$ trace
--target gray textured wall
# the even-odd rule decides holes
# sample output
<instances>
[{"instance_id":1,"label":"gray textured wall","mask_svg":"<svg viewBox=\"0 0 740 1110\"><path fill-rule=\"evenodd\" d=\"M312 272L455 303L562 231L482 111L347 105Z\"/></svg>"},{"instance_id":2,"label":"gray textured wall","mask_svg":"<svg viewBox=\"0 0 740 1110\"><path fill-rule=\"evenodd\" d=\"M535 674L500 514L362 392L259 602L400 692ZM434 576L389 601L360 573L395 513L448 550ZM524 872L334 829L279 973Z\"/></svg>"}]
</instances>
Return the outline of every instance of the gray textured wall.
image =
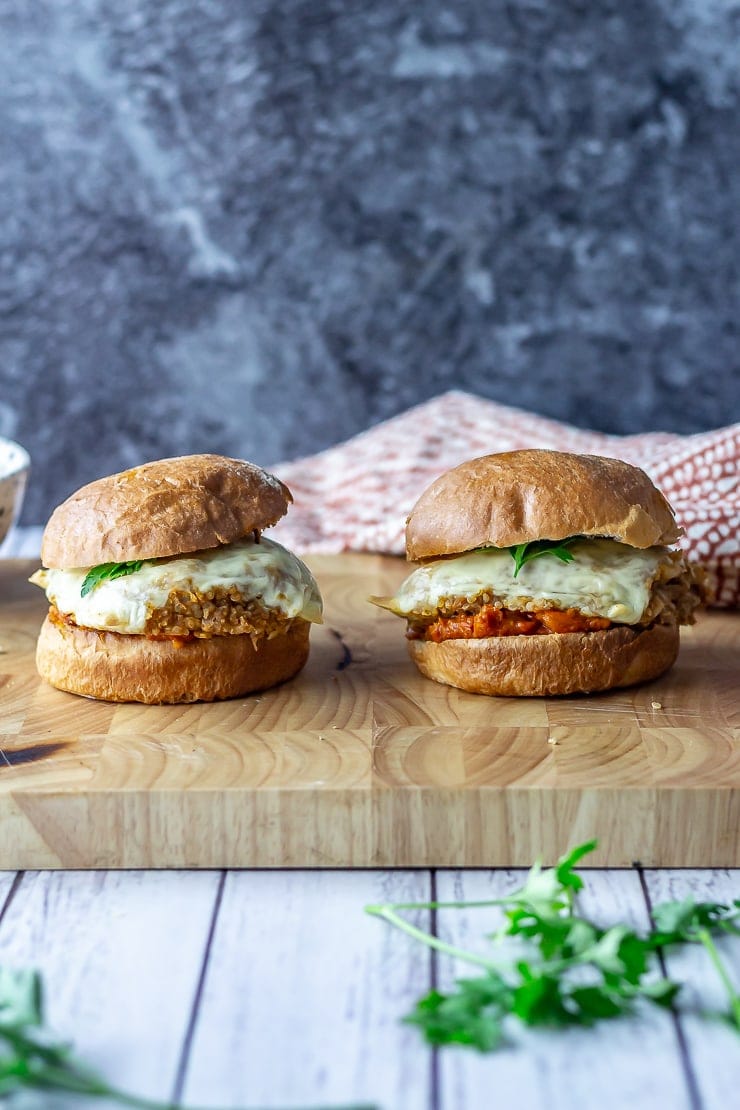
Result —
<instances>
[{"instance_id":1,"label":"gray textured wall","mask_svg":"<svg viewBox=\"0 0 740 1110\"><path fill-rule=\"evenodd\" d=\"M740 0L282 0L0 0L0 431L23 441L36 462L23 519L39 522L69 490L98 475L158 455L208 449L241 454L266 464L328 445L451 385L606 431L699 430L739 419L737 342L740 244Z\"/></svg>"}]
</instances>

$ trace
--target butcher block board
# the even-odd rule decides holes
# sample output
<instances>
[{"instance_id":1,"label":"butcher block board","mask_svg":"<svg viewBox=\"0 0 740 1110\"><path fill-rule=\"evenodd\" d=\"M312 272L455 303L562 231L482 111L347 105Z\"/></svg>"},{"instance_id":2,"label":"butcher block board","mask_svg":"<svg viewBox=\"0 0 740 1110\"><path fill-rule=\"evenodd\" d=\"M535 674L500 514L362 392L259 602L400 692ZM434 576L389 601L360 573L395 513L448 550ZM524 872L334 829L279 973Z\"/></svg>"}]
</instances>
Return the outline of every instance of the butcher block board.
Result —
<instances>
[{"instance_id":1,"label":"butcher block board","mask_svg":"<svg viewBox=\"0 0 740 1110\"><path fill-rule=\"evenodd\" d=\"M705 612L696 626L683 630L680 660L669 674L647 685L600 695L544 699L496 699L469 694L422 679L407 657L402 621L367 604L367 595L391 591L408 571L401 559L350 555L307 558L325 595L326 624L313 630L310 662L297 678L277 689L223 703L149 707L95 702L54 690L39 680L34 665L35 638L47 607L42 592L25 581L37 564L16 560L0 563L0 868L44 868L529 866L537 856L550 863L572 845L596 837L600 848L585 861L592 866L740 866L740 615L726 612Z\"/></svg>"}]
</instances>

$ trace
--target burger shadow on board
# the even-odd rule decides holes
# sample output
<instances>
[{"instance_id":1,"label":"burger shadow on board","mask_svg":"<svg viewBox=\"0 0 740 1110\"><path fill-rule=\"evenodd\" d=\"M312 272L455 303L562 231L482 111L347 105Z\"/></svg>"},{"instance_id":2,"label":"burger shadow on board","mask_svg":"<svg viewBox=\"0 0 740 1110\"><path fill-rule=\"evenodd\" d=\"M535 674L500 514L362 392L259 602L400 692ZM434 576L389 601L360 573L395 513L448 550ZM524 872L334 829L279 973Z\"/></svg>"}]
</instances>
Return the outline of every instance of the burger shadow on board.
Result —
<instances>
[{"instance_id":1,"label":"burger shadow on board","mask_svg":"<svg viewBox=\"0 0 740 1110\"><path fill-rule=\"evenodd\" d=\"M283 516L293 498L288 488L274 476L249 462L208 454L157 460L85 485L54 510L44 532L41 551L43 566L30 580L45 590L50 606L38 639L36 658L39 674L57 689L112 702L183 703L231 698L270 688L295 676L308 661L310 625L322 622L322 601L318 586L305 564L286 548L261 534Z\"/></svg>"}]
</instances>

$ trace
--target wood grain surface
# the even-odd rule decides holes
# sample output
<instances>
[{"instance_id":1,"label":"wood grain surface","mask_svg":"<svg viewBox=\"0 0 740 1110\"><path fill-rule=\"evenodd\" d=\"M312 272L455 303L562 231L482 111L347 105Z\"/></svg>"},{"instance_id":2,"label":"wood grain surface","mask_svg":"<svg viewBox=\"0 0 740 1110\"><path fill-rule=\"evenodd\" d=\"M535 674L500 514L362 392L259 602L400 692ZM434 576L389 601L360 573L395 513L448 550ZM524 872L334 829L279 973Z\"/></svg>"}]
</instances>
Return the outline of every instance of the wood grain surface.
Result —
<instances>
[{"instance_id":1,"label":"wood grain surface","mask_svg":"<svg viewBox=\"0 0 740 1110\"><path fill-rule=\"evenodd\" d=\"M295 680L275 690L230 702L169 707L101 704L53 690L39 680L34 667L35 638L46 608L43 595L25 580L36 564L20 559L0 563L0 868L176 867L455 867L528 866L537 855L549 862L578 840L597 836L600 849L586 861L593 866L737 866L740 862L740 619L735 613L705 613L695 627L683 631L680 660L669 674L651 684L606 694L558 699L494 699L472 695L424 680L407 659L402 622L367 605L366 596L391 590L408 571L402 560L371 556L310 557L326 601L326 625L313 631L310 663Z\"/></svg>"}]
</instances>

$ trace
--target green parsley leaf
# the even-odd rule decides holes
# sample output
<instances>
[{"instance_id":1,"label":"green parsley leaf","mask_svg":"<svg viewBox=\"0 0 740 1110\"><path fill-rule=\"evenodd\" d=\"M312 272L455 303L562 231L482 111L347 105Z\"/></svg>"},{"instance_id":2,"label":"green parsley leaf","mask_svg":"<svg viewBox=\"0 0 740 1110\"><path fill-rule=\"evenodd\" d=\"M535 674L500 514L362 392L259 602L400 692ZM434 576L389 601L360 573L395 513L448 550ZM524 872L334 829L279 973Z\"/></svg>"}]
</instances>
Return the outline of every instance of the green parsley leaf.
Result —
<instances>
[{"instance_id":1,"label":"green parsley leaf","mask_svg":"<svg viewBox=\"0 0 740 1110\"><path fill-rule=\"evenodd\" d=\"M563 990L563 982L559 975L532 968L526 962L520 962L517 966L521 979L514 992L511 1011L527 1025L546 1025L551 1026L574 1024L574 1017L566 1005Z\"/></svg>"},{"instance_id":2,"label":"green parsley leaf","mask_svg":"<svg viewBox=\"0 0 740 1110\"><path fill-rule=\"evenodd\" d=\"M644 984L641 988L641 994L646 998L658 1005L668 1008L672 1006L674 1000L681 989L680 985L667 979L659 979L659 980Z\"/></svg>"},{"instance_id":3,"label":"green parsley leaf","mask_svg":"<svg viewBox=\"0 0 740 1110\"><path fill-rule=\"evenodd\" d=\"M696 902L688 898L678 902L668 902L657 905L652 912L655 929L650 938L652 948L658 948L683 943L695 943L703 946L723 986L729 1002L729 1012L724 1016L740 1033L740 994L733 983L713 938L713 934L724 933L736 936L740 935L740 899L735 899L732 904Z\"/></svg>"},{"instance_id":4,"label":"green parsley leaf","mask_svg":"<svg viewBox=\"0 0 740 1110\"><path fill-rule=\"evenodd\" d=\"M653 941L656 948L670 944L695 941L699 939L699 931L704 928L740 935L740 900L735 900L732 905L717 903L696 903L690 897L684 900L662 903L654 907L652 915L655 926Z\"/></svg>"},{"instance_id":5,"label":"green parsley leaf","mask_svg":"<svg viewBox=\"0 0 740 1110\"><path fill-rule=\"evenodd\" d=\"M111 580L126 576L136 572L143 566L145 560L132 560L134 561L105 563L92 567L88 572L82 584L80 593L83 598L104 580Z\"/></svg>"},{"instance_id":6,"label":"green parsley leaf","mask_svg":"<svg viewBox=\"0 0 740 1110\"><path fill-rule=\"evenodd\" d=\"M0 965L0 1024L39 1025L42 1019L42 998L40 977L36 971L24 969L12 969Z\"/></svg>"},{"instance_id":7,"label":"green parsley leaf","mask_svg":"<svg viewBox=\"0 0 740 1110\"><path fill-rule=\"evenodd\" d=\"M515 563L514 577L515 579L525 563L535 558L545 555L553 555L563 562L568 563L574 561L574 556L567 548L578 537L572 537L559 541L551 541L547 540L533 541L507 548Z\"/></svg>"},{"instance_id":8,"label":"green parsley leaf","mask_svg":"<svg viewBox=\"0 0 740 1110\"><path fill-rule=\"evenodd\" d=\"M558 861L554 868L555 875L561 886L576 892L582 889L584 884L582 879L574 870L575 865L584 857L597 848L597 840L591 840L576 847Z\"/></svg>"},{"instance_id":9,"label":"green parsley leaf","mask_svg":"<svg viewBox=\"0 0 740 1110\"><path fill-rule=\"evenodd\" d=\"M510 1011L512 1003L512 990L501 977L493 972L476 979L457 980L455 991L445 994L435 989L419 1000L411 1014L404 1018L404 1022L420 1028L427 1042L434 1045L453 1044L470 1046L484 1053L499 1048L504 1041L503 1018Z\"/></svg>"},{"instance_id":10,"label":"green parsley leaf","mask_svg":"<svg viewBox=\"0 0 740 1110\"><path fill-rule=\"evenodd\" d=\"M598 1020L621 1016L624 1010L623 1000L606 988L597 985L582 987L577 987L571 990L569 996L569 1003L579 1024L588 1025L594 1023Z\"/></svg>"}]
</instances>

